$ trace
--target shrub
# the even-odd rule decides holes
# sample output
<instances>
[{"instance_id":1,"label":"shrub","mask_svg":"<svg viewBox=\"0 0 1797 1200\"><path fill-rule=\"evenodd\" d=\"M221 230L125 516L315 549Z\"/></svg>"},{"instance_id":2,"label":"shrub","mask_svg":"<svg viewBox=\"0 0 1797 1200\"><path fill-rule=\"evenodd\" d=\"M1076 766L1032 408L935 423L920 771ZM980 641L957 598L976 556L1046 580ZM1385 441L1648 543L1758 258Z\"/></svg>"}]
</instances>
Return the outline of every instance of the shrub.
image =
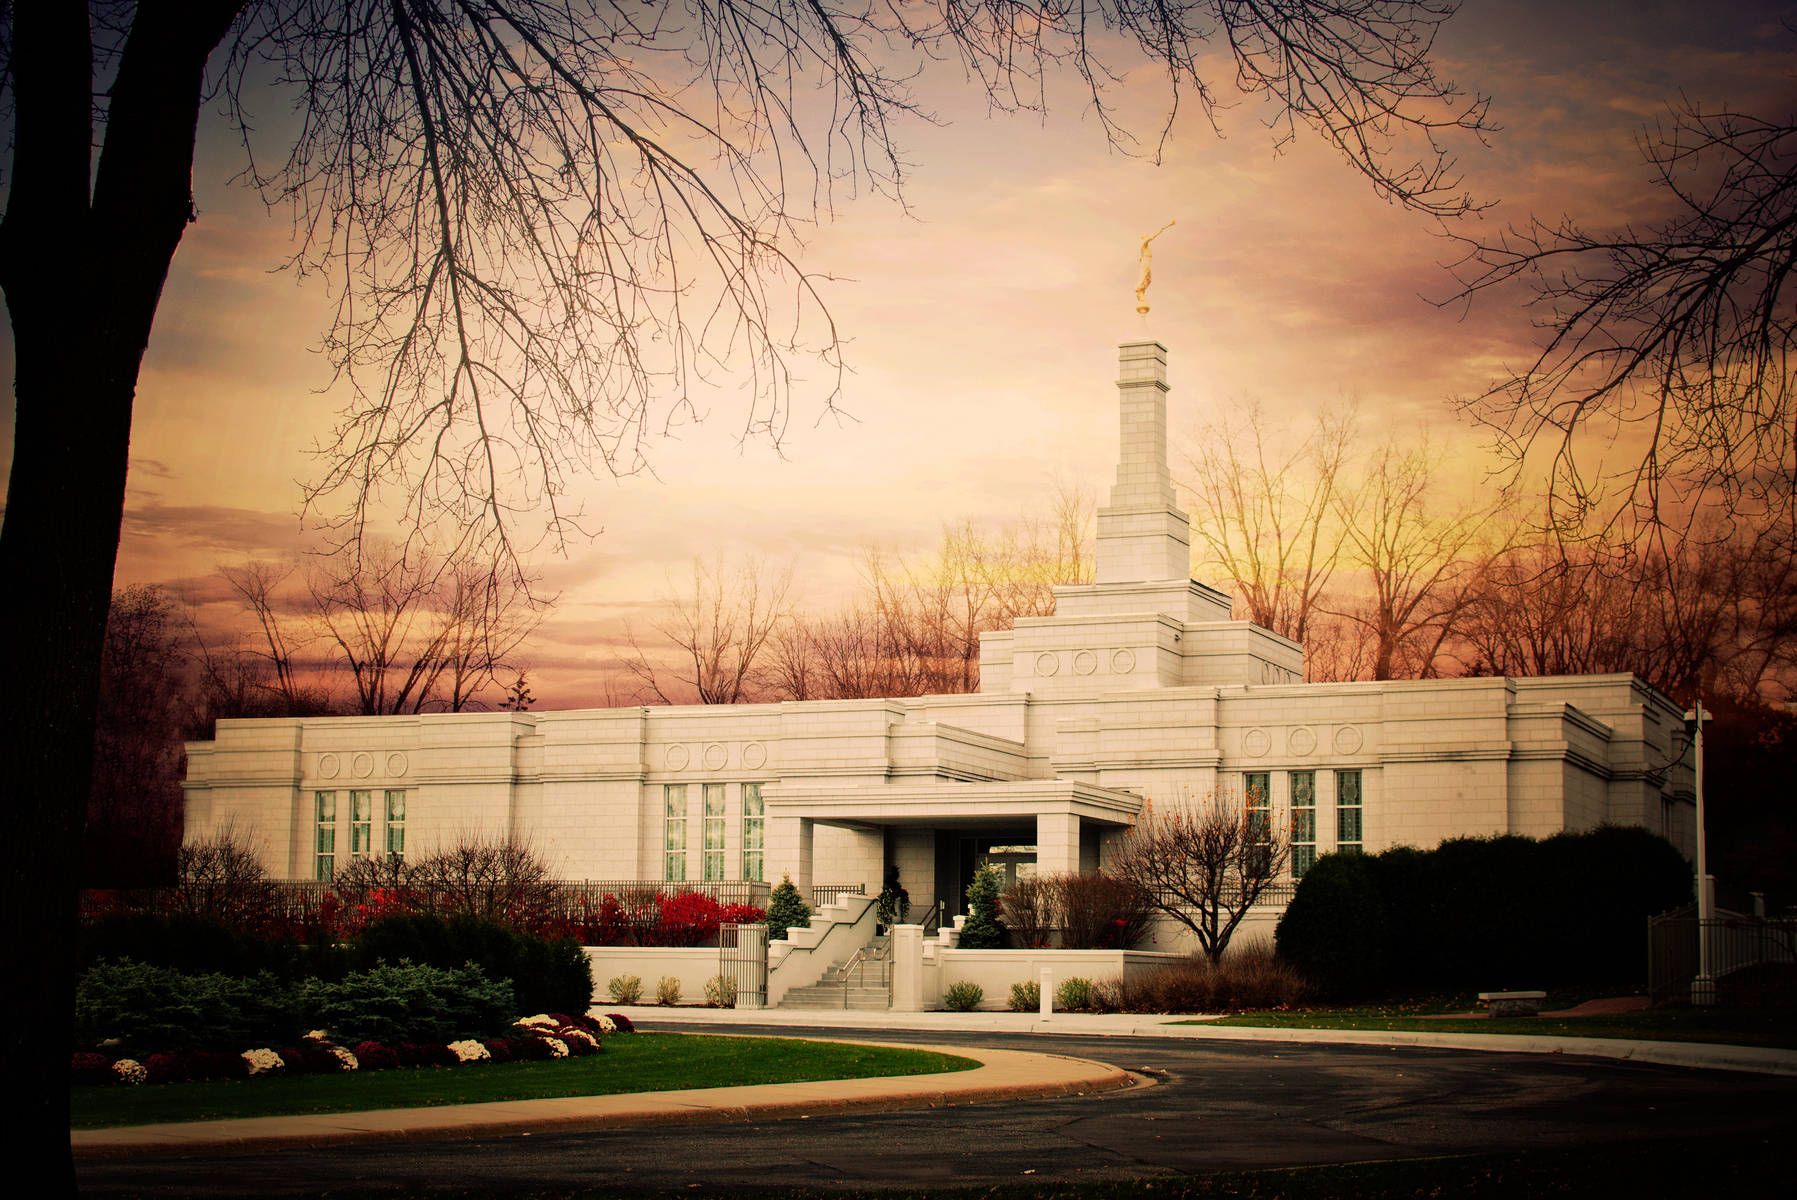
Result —
<instances>
[{"instance_id":1,"label":"shrub","mask_svg":"<svg viewBox=\"0 0 1797 1200\"><path fill-rule=\"evenodd\" d=\"M76 1052L70 1057L71 1084L93 1086L111 1084L114 1080L111 1065L111 1059L102 1054L90 1052Z\"/></svg>"},{"instance_id":2,"label":"shrub","mask_svg":"<svg viewBox=\"0 0 1797 1200\"><path fill-rule=\"evenodd\" d=\"M405 961L442 968L457 968L473 962L491 979L510 981L517 1007L525 1012L555 1009L585 1010L592 1002L593 986L590 961L574 939L565 937L552 940L514 930L492 920L468 916L443 917L425 914L391 916L371 923L355 941L354 966L365 970L382 961Z\"/></svg>"},{"instance_id":3,"label":"shrub","mask_svg":"<svg viewBox=\"0 0 1797 1200\"><path fill-rule=\"evenodd\" d=\"M958 1012L974 1011L983 999L983 989L976 984L966 981L962 981L949 985L944 994L944 1004L947 1009Z\"/></svg>"},{"instance_id":4,"label":"shrub","mask_svg":"<svg viewBox=\"0 0 1797 1200\"><path fill-rule=\"evenodd\" d=\"M673 976L663 976L657 981L656 992L657 1003L664 1006L674 1006L680 1002L682 990L680 979Z\"/></svg>"},{"instance_id":5,"label":"shrub","mask_svg":"<svg viewBox=\"0 0 1797 1200\"><path fill-rule=\"evenodd\" d=\"M770 940L784 937L790 927L808 925L812 915L812 909L802 898L788 874L771 890L769 907L764 922L767 926Z\"/></svg>"},{"instance_id":6,"label":"shrub","mask_svg":"<svg viewBox=\"0 0 1797 1200\"><path fill-rule=\"evenodd\" d=\"M1118 978L1100 981L1093 984L1089 1005L1094 1012L1111 1013L1122 1011L1124 1007L1122 979Z\"/></svg>"},{"instance_id":7,"label":"shrub","mask_svg":"<svg viewBox=\"0 0 1797 1200\"><path fill-rule=\"evenodd\" d=\"M640 1004L642 992L642 982L639 976L625 974L614 977L608 981L607 988L609 997L614 1004Z\"/></svg>"},{"instance_id":8,"label":"shrub","mask_svg":"<svg viewBox=\"0 0 1797 1200\"><path fill-rule=\"evenodd\" d=\"M1362 855L1325 854L1305 874L1275 931L1278 953L1318 986L1326 997L1351 1000L1378 991L1384 980L1388 948L1387 913L1374 880L1374 866Z\"/></svg>"},{"instance_id":9,"label":"shrub","mask_svg":"<svg viewBox=\"0 0 1797 1200\"><path fill-rule=\"evenodd\" d=\"M340 1042L370 1040L392 1044L405 1040L443 1042L476 1037L503 1029L515 1009L511 982L491 979L475 965L447 969L403 962L397 965L382 964L365 971L352 973L339 982L311 981L302 986L301 1004L311 1019L325 1026Z\"/></svg>"},{"instance_id":10,"label":"shrub","mask_svg":"<svg viewBox=\"0 0 1797 1200\"><path fill-rule=\"evenodd\" d=\"M712 977L706 981L704 989L707 1006L715 1008L735 1008L737 986L734 978L721 974Z\"/></svg>"},{"instance_id":11,"label":"shrub","mask_svg":"<svg viewBox=\"0 0 1797 1200\"><path fill-rule=\"evenodd\" d=\"M1640 983L1646 961L1646 917L1690 901L1690 868L1669 843L1642 828L1603 827L1583 833L1562 833L1541 842L1514 836L1450 839L1429 852L1400 846L1347 866L1342 856L1327 856L1305 875L1279 928L1279 950L1332 996L1467 989Z\"/></svg>"},{"instance_id":12,"label":"shrub","mask_svg":"<svg viewBox=\"0 0 1797 1200\"><path fill-rule=\"evenodd\" d=\"M1040 984L1034 980L1011 984L1008 1005L1009 1010L1015 1012L1037 1012L1040 1007Z\"/></svg>"},{"instance_id":13,"label":"shrub","mask_svg":"<svg viewBox=\"0 0 1797 1200\"><path fill-rule=\"evenodd\" d=\"M1151 910L1139 888L1125 881L1101 874L1071 874L1052 877L1063 947L1075 949L1130 949L1140 944L1147 931Z\"/></svg>"},{"instance_id":14,"label":"shrub","mask_svg":"<svg viewBox=\"0 0 1797 1200\"><path fill-rule=\"evenodd\" d=\"M362 1070L380 1070L396 1068L399 1064L398 1058L393 1049L372 1040L357 1043L353 1051Z\"/></svg>"},{"instance_id":15,"label":"shrub","mask_svg":"<svg viewBox=\"0 0 1797 1200\"><path fill-rule=\"evenodd\" d=\"M635 1027L628 1017L620 1013L609 1013L605 1016L614 1024L616 1032L628 1034L635 1032Z\"/></svg>"},{"instance_id":16,"label":"shrub","mask_svg":"<svg viewBox=\"0 0 1797 1200\"><path fill-rule=\"evenodd\" d=\"M1021 948L1041 948L1047 946L1058 921L1057 889L1051 877L1038 876L1018 879L999 896L1000 915L1015 941Z\"/></svg>"},{"instance_id":17,"label":"shrub","mask_svg":"<svg viewBox=\"0 0 1797 1200\"><path fill-rule=\"evenodd\" d=\"M83 973L77 985L74 1016L76 1046L88 1049L107 1039L117 1039L124 1048L168 1052L202 1049L240 1050L243 1046L289 1039L301 1028L291 990L266 972L248 979L212 973L192 974L147 964L101 961Z\"/></svg>"},{"instance_id":18,"label":"shrub","mask_svg":"<svg viewBox=\"0 0 1797 1200\"><path fill-rule=\"evenodd\" d=\"M1000 871L991 864L984 864L976 871L967 893L969 914L961 930L959 946L965 949L997 949L1004 944L1004 932L997 919Z\"/></svg>"},{"instance_id":19,"label":"shrub","mask_svg":"<svg viewBox=\"0 0 1797 1200\"><path fill-rule=\"evenodd\" d=\"M1255 943L1226 954L1221 963L1213 964L1201 955L1115 985L1100 985L1094 989L1094 1003L1133 1012L1206 1013L1272 1008L1288 1008L1306 1002L1315 996L1315 988L1290 964L1276 957L1266 943Z\"/></svg>"},{"instance_id":20,"label":"shrub","mask_svg":"<svg viewBox=\"0 0 1797 1200\"><path fill-rule=\"evenodd\" d=\"M1054 1000L1057 1007L1064 1011L1084 1011L1090 1007L1093 983L1084 977L1069 977L1061 982L1056 988Z\"/></svg>"}]
</instances>

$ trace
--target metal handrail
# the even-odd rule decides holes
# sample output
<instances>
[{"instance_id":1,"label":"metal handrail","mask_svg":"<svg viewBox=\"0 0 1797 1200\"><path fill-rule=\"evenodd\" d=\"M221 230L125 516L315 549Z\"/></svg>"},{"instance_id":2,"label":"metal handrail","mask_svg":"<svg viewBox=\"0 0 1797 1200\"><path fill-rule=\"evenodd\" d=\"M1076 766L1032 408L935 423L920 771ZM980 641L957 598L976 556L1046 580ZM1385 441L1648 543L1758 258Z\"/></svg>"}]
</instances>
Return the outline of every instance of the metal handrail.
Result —
<instances>
[{"instance_id":1,"label":"metal handrail","mask_svg":"<svg viewBox=\"0 0 1797 1200\"><path fill-rule=\"evenodd\" d=\"M935 932L940 932L943 910L942 902L938 899L917 923L923 927L923 936L926 940Z\"/></svg>"}]
</instances>

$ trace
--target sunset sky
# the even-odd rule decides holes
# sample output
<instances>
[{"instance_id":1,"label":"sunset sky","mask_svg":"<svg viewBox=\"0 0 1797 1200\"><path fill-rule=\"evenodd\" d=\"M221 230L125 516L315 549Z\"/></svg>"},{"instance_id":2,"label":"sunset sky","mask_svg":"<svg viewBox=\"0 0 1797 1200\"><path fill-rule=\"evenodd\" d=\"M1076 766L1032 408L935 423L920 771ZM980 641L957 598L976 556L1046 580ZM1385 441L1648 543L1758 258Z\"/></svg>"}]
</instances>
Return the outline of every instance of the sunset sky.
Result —
<instances>
[{"instance_id":1,"label":"sunset sky","mask_svg":"<svg viewBox=\"0 0 1797 1200\"><path fill-rule=\"evenodd\" d=\"M1451 247L1426 220L1386 203L1313 137L1275 157L1262 112L1247 103L1221 114L1222 139L1187 105L1160 165L1114 152L1067 87L1049 117L993 115L952 69L919 80L918 95L946 124L903 126L909 212L876 195L845 202L808 234L802 264L837 278L824 293L848 345L847 420L823 419L802 397L780 450L737 439L741 413L720 387L704 424L684 426L653 449L654 476L593 481L583 494L600 536L538 566L559 602L526 653L539 708L596 702L625 617L643 618L697 555L757 553L794 562L799 600L826 608L845 592L863 547L923 548L948 520L1014 518L1046 503L1057 477L1104 494L1115 462L1115 344L1149 335L1170 347L1170 418L1176 439L1257 399L1276 420L1304 423L1317 408L1354 396L1371 433L1429 428L1467 461L1469 479L1487 463L1453 405L1528 355L1528 318L1495 296L1467 311L1429 303L1452 294ZM199 589L219 564L288 554L304 546L297 481L318 473L307 453L341 405L316 346L329 318L323 289L277 269L290 249L290 224L228 179L240 165L224 120L206 117L194 183L199 214L176 258L140 381L118 584L162 583ZM1634 138L1682 95L1700 105L1786 115L1797 94L1785 4L1466 2L1437 45L1441 73L1492 99L1491 143L1459 146L1466 190L1497 206L1461 226L1476 237L1536 214L1600 227L1662 214ZM1179 223L1155 243L1153 312L1144 325L1132 311L1137 240L1172 219ZM1165 94L1149 67L1119 97L1124 113L1149 132Z\"/></svg>"}]
</instances>

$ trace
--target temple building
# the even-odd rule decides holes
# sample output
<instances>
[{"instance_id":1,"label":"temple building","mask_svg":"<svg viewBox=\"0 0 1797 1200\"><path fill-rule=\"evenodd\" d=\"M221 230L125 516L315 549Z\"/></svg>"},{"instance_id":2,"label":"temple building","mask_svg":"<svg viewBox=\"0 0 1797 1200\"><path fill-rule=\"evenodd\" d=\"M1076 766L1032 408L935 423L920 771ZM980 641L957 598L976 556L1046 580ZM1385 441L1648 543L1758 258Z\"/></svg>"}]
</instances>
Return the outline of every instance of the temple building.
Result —
<instances>
[{"instance_id":1,"label":"temple building","mask_svg":"<svg viewBox=\"0 0 1797 1200\"><path fill-rule=\"evenodd\" d=\"M1096 582L1056 588L1056 613L982 636L979 693L908 698L708 706L219 721L216 740L188 744L186 836L199 840L227 823L249 835L275 877L325 880L352 855L420 852L469 834L527 840L560 879L794 881L801 887L862 884L873 894L894 869L913 901L964 912L964 887L981 860L1016 873L1093 871L1145 806L1221 802L1263 807L1293 832L1292 875L1333 850L1435 845L1448 836L1514 833L1539 837L1608 823L1644 826L1692 854L1693 816L1679 707L1631 674L1305 684L1302 646L1232 615L1229 596L1190 579L1189 519L1177 506L1167 464L1166 348L1149 340L1120 347L1120 453L1115 486L1097 516Z\"/></svg>"}]
</instances>

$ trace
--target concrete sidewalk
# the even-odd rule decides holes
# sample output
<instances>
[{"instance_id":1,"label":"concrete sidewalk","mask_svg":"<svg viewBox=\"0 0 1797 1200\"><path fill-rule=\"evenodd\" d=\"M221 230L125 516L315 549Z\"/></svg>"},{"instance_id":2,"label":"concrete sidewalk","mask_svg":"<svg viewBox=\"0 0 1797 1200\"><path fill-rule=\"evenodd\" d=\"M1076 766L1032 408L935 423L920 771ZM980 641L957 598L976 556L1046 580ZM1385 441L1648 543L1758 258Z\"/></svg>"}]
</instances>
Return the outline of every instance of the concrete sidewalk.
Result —
<instances>
[{"instance_id":1,"label":"concrete sidewalk","mask_svg":"<svg viewBox=\"0 0 1797 1200\"><path fill-rule=\"evenodd\" d=\"M583 1097L555 1098L349 1113L298 1115L161 1124L72 1131L71 1140L76 1159L239 1153L360 1142L381 1142L573 1132L625 1127L784 1118L858 1110L886 1111L1012 1099L1052 1097L1122 1089L1144 1081L1112 1065L1055 1054L986 1048L946 1047L946 1051L981 1062L976 1069L947 1073ZM877 1037L851 1039L878 1045Z\"/></svg>"},{"instance_id":2,"label":"concrete sidewalk","mask_svg":"<svg viewBox=\"0 0 1797 1200\"><path fill-rule=\"evenodd\" d=\"M1243 1042L1316 1043L1430 1047L1511 1053L1580 1055L1688 1067L1797 1076L1797 1051L1711 1043L1419 1031L1367 1031L1257 1028L1175 1023L1196 1018L1134 1014L1055 1013L1045 1018L1036 1013L986 1012L891 1012L796 1010L737 1010L643 1006L595 1006L593 1012L623 1012L640 1025L666 1030L754 1025L847 1032L888 1030L990 1032L1095 1037L1151 1037Z\"/></svg>"}]
</instances>

